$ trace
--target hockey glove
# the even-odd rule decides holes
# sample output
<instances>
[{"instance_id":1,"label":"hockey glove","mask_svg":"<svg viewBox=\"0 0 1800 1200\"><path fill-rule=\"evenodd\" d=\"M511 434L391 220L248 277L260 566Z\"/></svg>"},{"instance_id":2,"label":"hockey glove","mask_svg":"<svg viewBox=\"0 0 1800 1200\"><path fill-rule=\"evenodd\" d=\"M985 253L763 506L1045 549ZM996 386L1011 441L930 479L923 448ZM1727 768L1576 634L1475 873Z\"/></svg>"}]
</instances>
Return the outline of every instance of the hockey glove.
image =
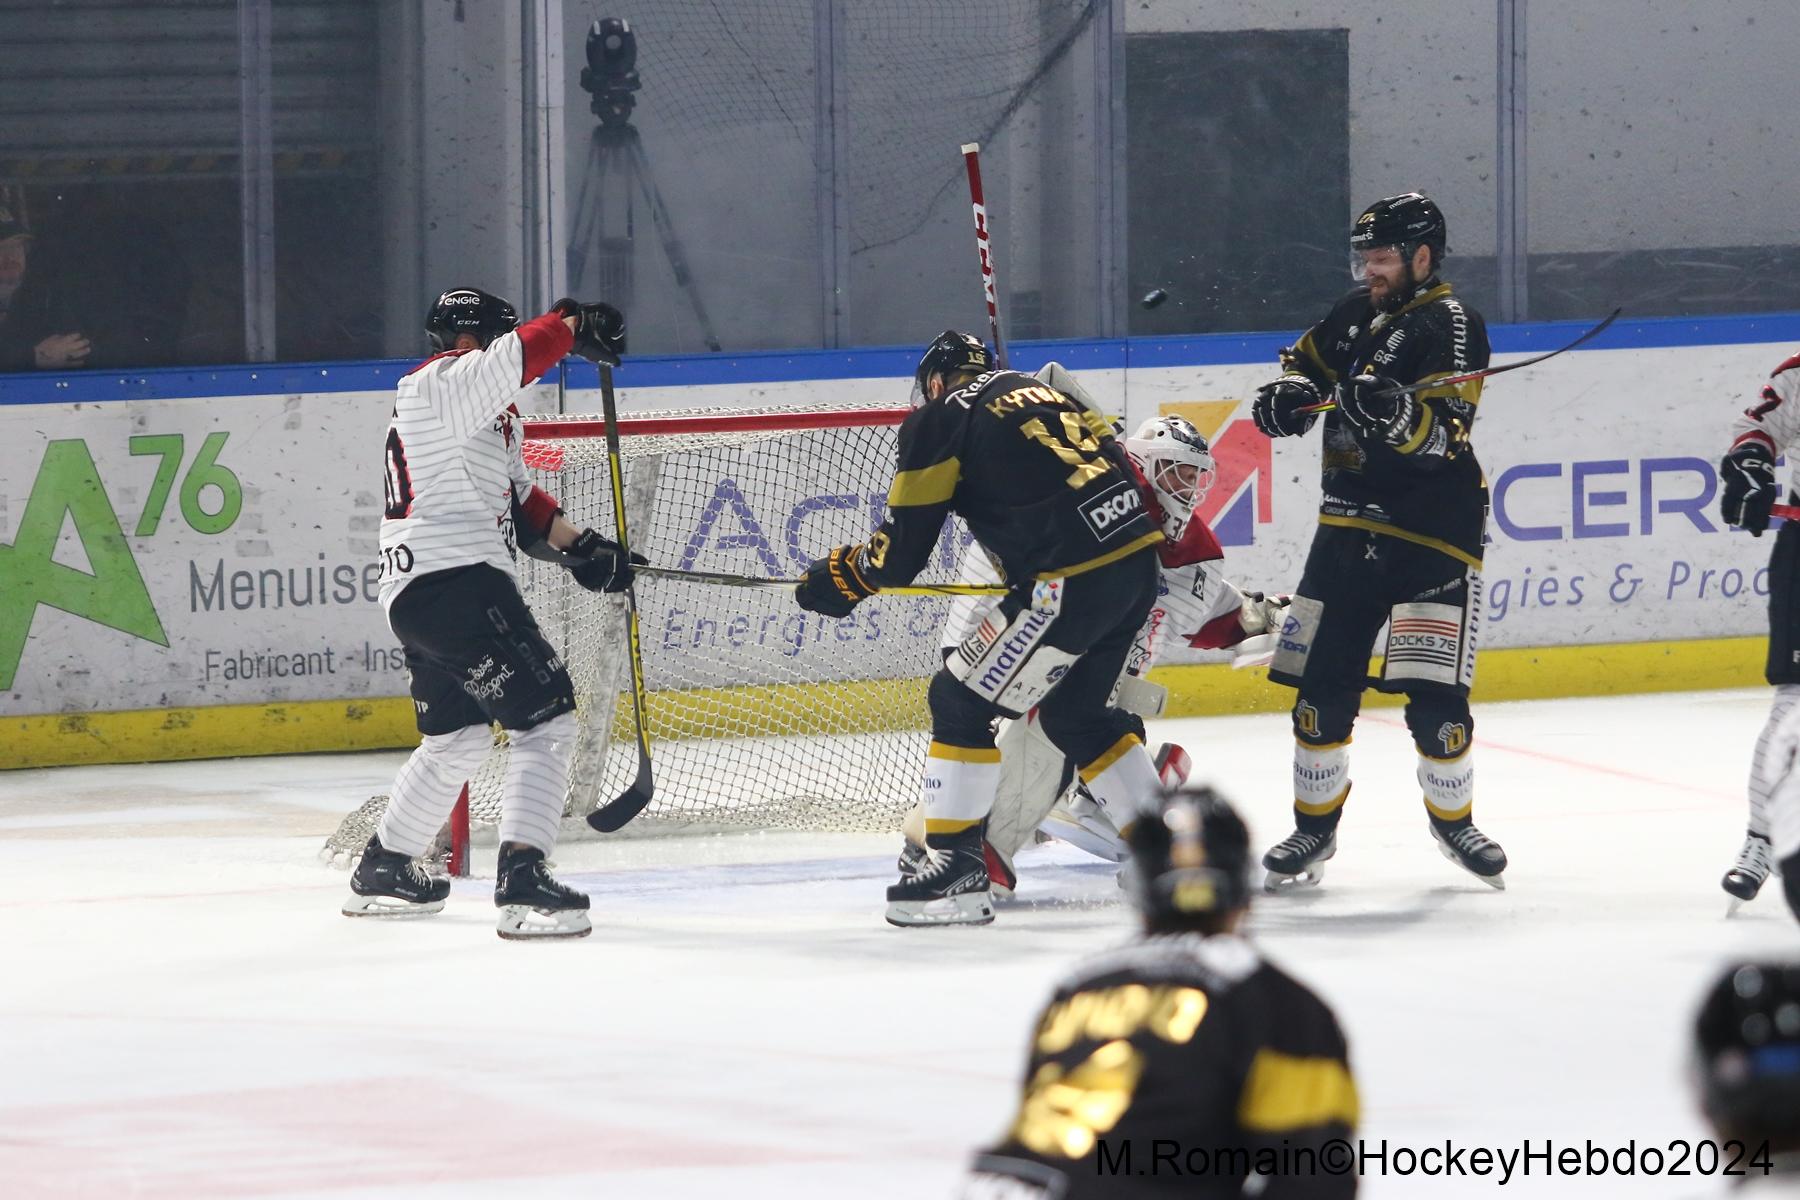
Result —
<instances>
[{"instance_id":1,"label":"hockey glove","mask_svg":"<svg viewBox=\"0 0 1800 1200\"><path fill-rule=\"evenodd\" d=\"M601 537L597 532L590 528L583 531L565 553L569 559L581 560L568 567L579 585L591 591L606 593L624 592L634 581L634 566L648 564L646 557L634 552L627 557L618 544Z\"/></svg>"},{"instance_id":2,"label":"hockey glove","mask_svg":"<svg viewBox=\"0 0 1800 1200\"><path fill-rule=\"evenodd\" d=\"M557 300L551 309L560 315L576 319L573 335L575 353L598 364L616 367L626 350L625 318L619 310L606 303L581 303L569 298Z\"/></svg>"},{"instance_id":3,"label":"hockey glove","mask_svg":"<svg viewBox=\"0 0 1800 1200\"><path fill-rule=\"evenodd\" d=\"M866 582L861 573L862 546L836 547L826 558L814 562L796 588L796 600L801 608L835 618L842 618L849 615L857 603L879 590Z\"/></svg>"},{"instance_id":4,"label":"hockey glove","mask_svg":"<svg viewBox=\"0 0 1800 1200\"><path fill-rule=\"evenodd\" d=\"M1317 418L1317 413L1299 411L1322 400L1316 385L1307 377L1289 374L1259 388L1252 407L1252 417L1258 429L1270 438L1297 436L1307 432Z\"/></svg>"},{"instance_id":5,"label":"hockey glove","mask_svg":"<svg viewBox=\"0 0 1800 1200\"><path fill-rule=\"evenodd\" d=\"M1721 514L1727 524L1743 529L1758 537L1767 529L1776 495L1774 459L1767 447L1756 441L1747 441L1727 454L1720 463L1719 472L1722 485Z\"/></svg>"},{"instance_id":6,"label":"hockey glove","mask_svg":"<svg viewBox=\"0 0 1800 1200\"><path fill-rule=\"evenodd\" d=\"M1392 380L1381 376L1361 375L1338 383L1336 395L1339 410L1350 424L1363 434L1380 438L1393 446L1403 442L1410 433L1417 418L1417 402L1412 394L1392 395L1392 390L1403 386Z\"/></svg>"},{"instance_id":7,"label":"hockey glove","mask_svg":"<svg viewBox=\"0 0 1800 1200\"><path fill-rule=\"evenodd\" d=\"M1280 630L1286 616L1285 612L1293 598L1289 595L1266 596L1260 592L1246 592L1239 616L1239 620L1246 638Z\"/></svg>"}]
</instances>

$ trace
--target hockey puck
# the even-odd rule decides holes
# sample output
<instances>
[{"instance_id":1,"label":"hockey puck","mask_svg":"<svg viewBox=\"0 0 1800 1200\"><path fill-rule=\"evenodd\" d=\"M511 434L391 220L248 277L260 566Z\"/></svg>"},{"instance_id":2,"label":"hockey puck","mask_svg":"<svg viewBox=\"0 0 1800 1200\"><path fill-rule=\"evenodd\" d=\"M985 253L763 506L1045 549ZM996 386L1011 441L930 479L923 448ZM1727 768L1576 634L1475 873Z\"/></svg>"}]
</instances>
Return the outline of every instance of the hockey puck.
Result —
<instances>
[{"instance_id":1,"label":"hockey puck","mask_svg":"<svg viewBox=\"0 0 1800 1200\"><path fill-rule=\"evenodd\" d=\"M1140 305L1146 309L1154 309L1163 303L1168 297L1167 290L1160 288L1155 288L1144 294L1140 301Z\"/></svg>"}]
</instances>

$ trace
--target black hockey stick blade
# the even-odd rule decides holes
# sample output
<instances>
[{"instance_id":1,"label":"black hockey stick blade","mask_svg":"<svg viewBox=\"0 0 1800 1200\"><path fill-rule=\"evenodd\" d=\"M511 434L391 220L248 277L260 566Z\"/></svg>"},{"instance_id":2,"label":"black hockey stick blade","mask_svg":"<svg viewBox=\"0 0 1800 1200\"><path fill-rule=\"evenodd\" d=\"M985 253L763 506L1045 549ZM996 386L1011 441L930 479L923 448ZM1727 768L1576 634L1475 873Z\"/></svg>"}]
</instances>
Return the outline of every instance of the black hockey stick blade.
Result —
<instances>
[{"instance_id":1,"label":"black hockey stick blade","mask_svg":"<svg viewBox=\"0 0 1800 1200\"><path fill-rule=\"evenodd\" d=\"M640 749L636 778L630 788L619 797L589 814L586 819L591 828L603 833L615 833L635 818L648 806L654 795L654 785L649 757Z\"/></svg>"},{"instance_id":2,"label":"black hockey stick blade","mask_svg":"<svg viewBox=\"0 0 1800 1200\"><path fill-rule=\"evenodd\" d=\"M1622 307L1617 307L1605 318L1565 346L1518 362L1453 376L1440 377L1396 388L1383 390L1377 394L1383 396L1404 396L1425 390L1457 385L1536 365L1574 349L1596 337L1610 327L1622 313ZM1298 410L1303 413L1324 412L1337 408L1337 401L1326 401L1319 404L1306 406Z\"/></svg>"}]
</instances>

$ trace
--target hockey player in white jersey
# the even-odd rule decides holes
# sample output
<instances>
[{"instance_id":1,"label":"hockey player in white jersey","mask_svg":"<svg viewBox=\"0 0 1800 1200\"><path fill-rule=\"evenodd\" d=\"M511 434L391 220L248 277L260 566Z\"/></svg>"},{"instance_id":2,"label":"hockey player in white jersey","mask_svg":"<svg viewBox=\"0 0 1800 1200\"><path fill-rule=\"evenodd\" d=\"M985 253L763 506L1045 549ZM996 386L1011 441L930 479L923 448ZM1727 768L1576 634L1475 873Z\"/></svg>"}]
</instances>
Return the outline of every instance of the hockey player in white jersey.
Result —
<instances>
[{"instance_id":1,"label":"hockey player in white jersey","mask_svg":"<svg viewBox=\"0 0 1800 1200\"><path fill-rule=\"evenodd\" d=\"M348 916L410 916L441 911L450 883L422 871L417 862L446 820L464 783L492 749L491 721L506 729L509 743L495 896L502 938L579 937L591 932L587 896L556 882L545 866L562 818L575 725L573 686L559 655L543 636L514 581L516 549L560 562L590 591L622 591L632 580L632 567L614 543L566 521L554 498L531 483L524 469L515 400L570 351L615 366L625 347L624 318L612 306L561 300L547 313L520 326L511 304L474 288L443 292L429 311L426 326L437 354L400 380L385 448L386 500L381 532L381 600L406 656L421 743L400 770L385 811L352 876L352 895L341 910Z\"/></svg>"},{"instance_id":2,"label":"hockey player in white jersey","mask_svg":"<svg viewBox=\"0 0 1800 1200\"><path fill-rule=\"evenodd\" d=\"M1748 783L1749 816L1747 832L1737 858L1721 882L1731 899L1731 909L1755 897L1773 870L1782 874L1789 904L1800 917L1800 766L1795 759L1800 746L1800 522L1788 521L1777 534L1769 565L1769 636L1765 678L1776 688L1772 706L1756 747ZM1800 445L1800 355L1794 355L1778 366L1754 403L1733 421L1731 446L1720 464L1721 510L1724 522L1759 537L1767 529L1778 494L1775 472L1776 455Z\"/></svg>"},{"instance_id":3,"label":"hockey player in white jersey","mask_svg":"<svg viewBox=\"0 0 1800 1200\"><path fill-rule=\"evenodd\" d=\"M1161 416L1147 420L1122 444L1136 472L1147 510L1158 516L1165 541L1158 548L1160 571L1156 600L1127 657L1111 702L1131 714L1143 738L1142 719L1162 715L1166 691L1145 677L1159 654L1174 644L1203 649L1231 649L1270 631L1287 599L1243 592L1222 573L1223 549L1196 510L1210 489L1217 470L1207 441L1185 417ZM1016 881L1012 858L1039 830L1111 861L1122 861L1126 852L1123 838L1104 810L1089 797L1065 758L1040 728L1035 710L1006 725L998 739L1001 757L1000 781L987 825L984 847L992 889L1004 896ZM986 615L986 600L966 597L953 606L942 637L945 651L953 650ZM1162 744L1151 755L1165 787L1178 787L1186 778L1190 758L1180 745ZM1042 380L1094 411L1098 408L1073 376L1053 362L1037 373ZM978 544L970 544L959 577L978 582L999 582L991 559ZM908 823L909 839L902 865L921 856L922 807Z\"/></svg>"}]
</instances>

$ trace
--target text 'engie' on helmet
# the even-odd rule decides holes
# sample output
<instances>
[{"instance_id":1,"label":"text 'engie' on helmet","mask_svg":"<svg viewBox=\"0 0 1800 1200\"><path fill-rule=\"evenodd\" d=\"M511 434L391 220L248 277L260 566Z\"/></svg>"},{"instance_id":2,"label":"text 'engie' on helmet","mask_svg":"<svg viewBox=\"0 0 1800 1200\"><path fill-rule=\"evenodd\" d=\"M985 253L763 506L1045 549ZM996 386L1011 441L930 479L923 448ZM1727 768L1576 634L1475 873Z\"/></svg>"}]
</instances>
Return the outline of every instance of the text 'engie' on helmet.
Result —
<instances>
[{"instance_id":1,"label":"text 'engie' on helmet","mask_svg":"<svg viewBox=\"0 0 1800 1200\"><path fill-rule=\"evenodd\" d=\"M458 335L472 333L484 349L496 338L518 326L517 312L509 302L475 288L455 288L442 293L434 302L428 312L425 327L434 350L441 352L454 348Z\"/></svg>"},{"instance_id":2,"label":"text 'engie' on helmet","mask_svg":"<svg viewBox=\"0 0 1800 1200\"><path fill-rule=\"evenodd\" d=\"M973 335L953 330L947 330L935 338L924 351L915 373L912 400L914 408L924 403L926 392L926 383L933 374L942 374L948 377L959 372L980 374L994 369L996 362L993 354L981 339Z\"/></svg>"},{"instance_id":3,"label":"text 'engie' on helmet","mask_svg":"<svg viewBox=\"0 0 1800 1200\"><path fill-rule=\"evenodd\" d=\"M1153 490L1162 510L1162 531L1171 542L1179 541L1197 505L1203 500L1214 480L1217 468L1207 440L1185 417L1165 415L1147 419L1133 435L1123 440L1123 446Z\"/></svg>"}]
</instances>

